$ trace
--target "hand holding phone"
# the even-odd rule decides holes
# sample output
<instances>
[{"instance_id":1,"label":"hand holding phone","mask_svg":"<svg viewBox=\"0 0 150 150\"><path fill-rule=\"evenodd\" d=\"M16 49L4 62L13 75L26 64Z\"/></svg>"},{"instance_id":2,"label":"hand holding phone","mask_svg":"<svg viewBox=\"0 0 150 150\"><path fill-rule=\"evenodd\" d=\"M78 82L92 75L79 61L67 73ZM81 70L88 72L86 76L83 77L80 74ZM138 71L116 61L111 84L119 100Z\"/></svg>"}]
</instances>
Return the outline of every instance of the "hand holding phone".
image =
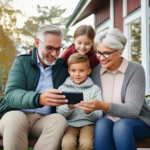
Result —
<instances>
[{"instance_id":1,"label":"hand holding phone","mask_svg":"<svg viewBox=\"0 0 150 150\"><path fill-rule=\"evenodd\" d=\"M66 97L64 98L68 100L69 101L65 104L76 104L81 102L79 101L83 101L83 93L81 92L76 92L66 91L62 91L61 95L65 95ZM68 107L69 107L69 106L68 105ZM71 105L71 107L72 107L72 106Z\"/></svg>"}]
</instances>

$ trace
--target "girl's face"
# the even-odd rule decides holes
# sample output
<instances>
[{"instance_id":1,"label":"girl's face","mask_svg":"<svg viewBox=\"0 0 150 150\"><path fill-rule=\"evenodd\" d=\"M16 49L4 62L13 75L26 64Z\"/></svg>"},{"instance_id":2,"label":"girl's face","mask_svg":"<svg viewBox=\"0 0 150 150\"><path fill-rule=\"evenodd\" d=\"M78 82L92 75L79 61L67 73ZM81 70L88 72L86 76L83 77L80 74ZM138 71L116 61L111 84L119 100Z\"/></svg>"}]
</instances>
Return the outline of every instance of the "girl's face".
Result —
<instances>
[{"instance_id":1,"label":"girl's face","mask_svg":"<svg viewBox=\"0 0 150 150\"><path fill-rule=\"evenodd\" d=\"M91 49L91 48L93 45L93 41L86 35L82 35L78 37L73 39L74 45L75 43L75 48L80 54L84 54L88 53Z\"/></svg>"}]
</instances>

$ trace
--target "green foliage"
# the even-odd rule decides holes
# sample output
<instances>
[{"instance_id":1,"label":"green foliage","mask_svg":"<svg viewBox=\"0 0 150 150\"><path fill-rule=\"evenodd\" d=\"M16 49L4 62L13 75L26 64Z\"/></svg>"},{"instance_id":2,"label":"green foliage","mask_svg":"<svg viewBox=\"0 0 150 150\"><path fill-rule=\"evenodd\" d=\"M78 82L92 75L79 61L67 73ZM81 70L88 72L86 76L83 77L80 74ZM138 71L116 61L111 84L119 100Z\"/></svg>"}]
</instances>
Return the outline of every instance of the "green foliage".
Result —
<instances>
[{"instance_id":1,"label":"green foliage","mask_svg":"<svg viewBox=\"0 0 150 150\"><path fill-rule=\"evenodd\" d=\"M0 100L5 96L2 94L0 94Z\"/></svg>"},{"instance_id":2,"label":"green foliage","mask_svg":"<svg viewBox=\"0 0 150 150\"><path fill-rule=\"evenodd\" d=\"M65 28L65 25L69 17L63 18L62 15L66 10L67 9L61 9L60 6L53 6L50 8L49 8L46 6L42 7L38 5L37 6L37 10L39 15L38 17L34 16L29 17L27 21L26 21L24 26L21 30L20 28L20 33L22 34L24 38L22 39L23 43L23 48L27 50L32 49L34 46L34 40L36 37L36 33L39 27L45 24L57 25L58 26L62 28L64 33L64 39L62 39L66 42L70 41L70 39L72 36L67 34L69 30Z\"/></svg>"},{"instance_id":3,"label":"green foliage","mask_svg":"<svg viewBox=\"0 0 150 150\"><path fill-rule=\"evenodd\" d=\"M0 76L4 76L5 80L6 79L8 78L8 74L14 60L17 55L18 52L17 49L19 47L20 43L19 33L17 28L16 26L17 20L16 16L22 13L18 10L14 10L13 8L13 4L12 0L0 0L0 71ZM1 82L3 82L2 80Z\"/></svg>"}]
</instances>

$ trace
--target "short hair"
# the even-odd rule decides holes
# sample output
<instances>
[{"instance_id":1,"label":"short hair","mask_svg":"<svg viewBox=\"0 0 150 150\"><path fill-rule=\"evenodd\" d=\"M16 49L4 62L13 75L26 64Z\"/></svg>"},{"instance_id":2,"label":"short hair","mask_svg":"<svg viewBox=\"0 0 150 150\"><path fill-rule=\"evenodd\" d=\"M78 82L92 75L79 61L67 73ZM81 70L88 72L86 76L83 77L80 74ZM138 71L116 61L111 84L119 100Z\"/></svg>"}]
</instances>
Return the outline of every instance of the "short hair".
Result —
<instances>
[{"instance_id":1,"label":"short hair","mask_svg":"<svg viewBox=\"0 0 150 150\"><path fill-rule=\"evenodd\" d=\"M55 25L46 24L48 25L44 25L39 28L37 32L36 37L41 39L42 41L42 37L43 38L45 34L49 33L60 36L62 40L63 36L63 32L62 29Z\"/></svg>"},{"instance_id":2,"label":"short hair","mask_svg":"<svg viewBox=\"0 0 150 150\"><path fill-rule=\"evenodd\" d=\"M88 56L83 54L77 53L75 53L71 55L68 60L68 66L69 68L71 64L77 64L75 63L86 62L87 63L87 67L90 68L90 64Z\"/></svg>"},{"instance_id":3,"label":"short hair","mask_svg":"<svg viewBox=\"0 0 150 150\"><path fill-rule=\"evenodd\" d=\"M114 28L115 29L109 29L102 32L96 35L94 42L95 41L96 48L97 46L100 42L103 42L107 47L120 51L118 52L122 52L122 49L124 49L127 41L126 37L124 36L122 32L118 29Z\"/></svg>"}]
</instances>

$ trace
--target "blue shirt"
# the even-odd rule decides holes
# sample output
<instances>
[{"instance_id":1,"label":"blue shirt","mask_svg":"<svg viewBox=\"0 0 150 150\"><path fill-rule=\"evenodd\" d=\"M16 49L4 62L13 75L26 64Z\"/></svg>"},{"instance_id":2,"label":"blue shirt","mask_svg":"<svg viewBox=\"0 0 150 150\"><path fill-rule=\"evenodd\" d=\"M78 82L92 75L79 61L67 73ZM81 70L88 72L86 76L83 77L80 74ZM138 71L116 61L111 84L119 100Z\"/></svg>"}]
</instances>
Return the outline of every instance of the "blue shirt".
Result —
<instances>
[{"instance_id":1,"label":"blue shirt","mask_svg":"<svg viewBox=\"0 0 150 150\"><path fill-rule=\"evenodd\" d=\"M42 93L46 91L48 89L53 89L52 73L52 66L47 67L44 71L44 69L42 65L39 60L38 55L36 52L37 58L37 66L39 67L40 71L40 76L37 88L36 88L35 92ZM44 115L48 115L52 113L52 110L50 106L43 106L45 107L34 109L21 109L21 111L25 112L29 112L38 113Z\"/></svg>"}]
</instances>

